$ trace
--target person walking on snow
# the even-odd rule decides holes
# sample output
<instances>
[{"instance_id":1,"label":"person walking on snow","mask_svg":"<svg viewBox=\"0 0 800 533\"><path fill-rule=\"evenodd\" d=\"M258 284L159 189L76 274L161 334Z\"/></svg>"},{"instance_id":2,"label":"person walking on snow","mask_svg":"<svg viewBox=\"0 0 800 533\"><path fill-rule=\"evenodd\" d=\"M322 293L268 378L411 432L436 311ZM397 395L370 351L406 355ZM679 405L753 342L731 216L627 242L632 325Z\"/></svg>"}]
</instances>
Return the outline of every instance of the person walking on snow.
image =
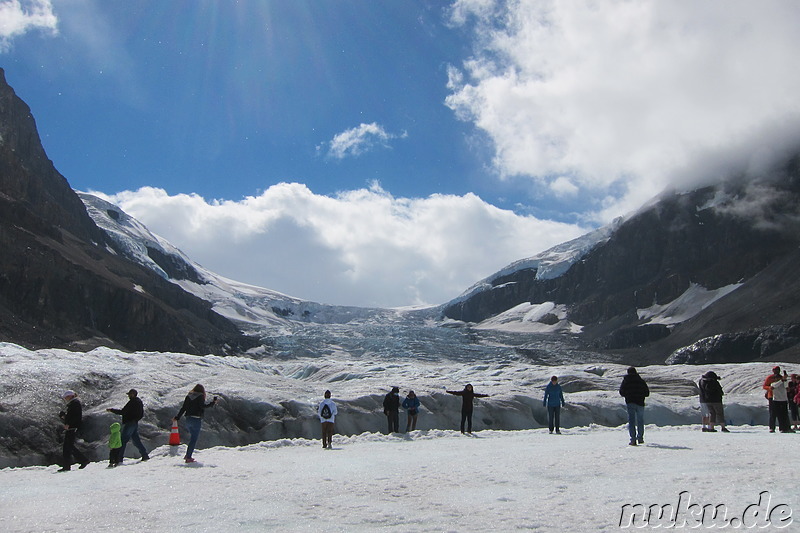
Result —
<instances>
[{"instance_id":1,"label":"person walking on snow","mask_svg":"<svg viewBox=\"0 0 800 533\"><path fill-rule=\"evenodd\" d=\"M149 460L149 456L141 440L138 430L138 423L143 418L144 410L142 401L138 397L138 393L135 389L131 389L127 393L129 400L122 409L111 408L106 411L122 416L121 441L121 446L119 458L119 463L123 462L125 450L128 441L131 441L141 454L141 460L145 461Z\"/></svg>"},{"instance_id":2,"label":"person walking on snow","mask_svg":"<svg viewBox=\"0 0 800 533\"><path fill-rule=\"evenodd\" d=\"M635 367L629 367L626 375L623 379L618 393L625 398L628 415L628 426L630 438L629 445L634 446L638 444L643 444L644 424L645 398L649 396L649 389L646 383L638 373Z\"/></svg>"},{"instance_id":3,"label":"person walking on snow","mask_svg":"<svg viewBox=\"0 0 800 533\"><path fill-rule=\"evenodd\" d=\"M552 434L555 430L556 434L560 434L560 408L565 405L562 387L558 383L558 376L552 376L550 381L546 387L544 394L543 405L547 407L548 415L549 432Z\"/></svg>"},{"instance_id":4,"label":"person walking on snow","mask_svg":"<svg viewBox=\"0 0 800 533\"><path fill-rule=\"evenodd\" d=\"M203 384L197 384L186 397L183 404L178 413L172 420L175 422L179 420L182 415L186 414L186 420L185 424L190 433L190 439L184 459L187 464L197 462L192 456L197 443L202 425L202 419L206 408L213 407L217 404L218 400L215 396L211 402L206 403L206 393Z\"/></svg>"},{"instance_id":5,"label":"person walking on snow","mask_svg":"<svg viewBox=\"0 0 800 533\"><path fill-rule=\"evenodd\" d=\"M474 406L473 405L474 398L480 398L489 397L489 394L481 394L475 393L472 384L467 384L462 391L452 391L446 390L447 393L452 395L461 396L462 400L461 418L460 429L463 435L465 431L465 421L467 424L467 433L472 434L472 418Z\"/></svg>"},{"instance_id":6,"label":"person walking on snow","mask_svg":"<svg viewBox=\"0 0 800 533\"><path fill-rule=\"evenodd\" d=\"M728 433L725 423L724 414L724 409L722 401L724 393L719 381L720 377L713 371L707 371L698 382L701 411L705 413L703 420L703 432L717 432L714 428L715 422L719 424L722 432Z\"/></svg>"},{"instance_id":7,"label":"person walking on snow","mask_svg":"<svg viewBox=\"0 0 800 533\"><path fill-rule=\"evenodd\" d=\"M66 405L66 411L62 411L58 414L64 424L64 434L62 466L57 472L63 472L70 471L73 460L73 456L80 465L79 468L82 469L88 465L89 461L85 455L75 446L76 434L82 424L82 407L76 393L71 390L67 390L62 394L62 398Z\"/></svg>"},{"instance_id":8,"label":"person walking on snow","mask_svg":"<svg viewBox=\"0 0 800 533\"><path fill-rule=\"evenodd\" d=\"M115 467L122 462L122 457L121 452L122 448L121 427L120 423L115 422L110 425L110 432L108 444L109 450L109 463L108 467L111 468Z\"/></svg>"},{"instance_id":9,"label":"person walking on snow","mask_svg":"<svg viewBox=\"0 0 800 533\"><path fill-rule=\"evenodd\" d=\"M416 429L417 418L419 413L420 401L416 396L412 389L402 403L402 407L407 410L407 423L406 432L412 431Z\"/></svg>"},{"instance_id":10,"label":"person walking on snow","mask_svg":"<svg viewBox=\"0 0 800 533\"><path fill-rule=\"evenodd\" d=\"M788 414L788 397L786 383L787 375L785 370L781 376L781 370L779 366L773 367L773 373L766 378L763 387L767 391L765 395L769 402L769 424L770 432L774 433L777 418L779 430L783 433L794 433L790 426Z\"/></svg>"},{"instance_id":11,"label":"person walking on snow","mask_svg":"<svg viewBox=\"0 0 800 533\"><path fill-rule=\"evenodd\" d=\"M399 388L395 386L391 390L384 398L383 405L383 410L388 422L388 433L399 432L399 411L400 405L399 392Z\"/></svg>"},{"instance_id":12,"label":"person walking on snow","mask_svg":"<svg viewBox=\"0 0 800 533\"><path fill-rule=\"evenodd\" d=\"M322 441L323 449L327 448L332 449L332 437L334 432L335 418L338 412L337 406L336 405L331 398L331 390L326 390L324 394L324 400L319 404L318 411L318 415L321 423L322 435Z\"/></svg>"}]
</instances>

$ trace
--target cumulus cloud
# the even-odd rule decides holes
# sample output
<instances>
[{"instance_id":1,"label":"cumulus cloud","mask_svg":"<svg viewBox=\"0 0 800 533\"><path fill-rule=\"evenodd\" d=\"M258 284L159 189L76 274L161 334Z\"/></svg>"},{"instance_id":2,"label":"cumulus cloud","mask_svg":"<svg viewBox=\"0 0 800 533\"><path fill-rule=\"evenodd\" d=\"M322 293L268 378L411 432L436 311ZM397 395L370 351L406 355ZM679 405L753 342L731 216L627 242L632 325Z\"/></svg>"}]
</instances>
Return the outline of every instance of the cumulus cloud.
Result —
<instances>
[{"instance_id":1,"label":"cumulus cloud","mask_svg":"<svg viewBox=\"0 0 800 533\"><path fill-rule=\"evenodd\" d=\"M35 29L46 30L52 33L57 33L58 20L53 12L52 3L48 0L30 0L21 2L20 0L5 0L0 2L0 52L6 51L11 45L13 39Z\"/></svg>"},{"instance_id":2,"label":"cumulus cloud","mask_svg":"<svg viewBox=\"0 0 800 533\"><path fill-rule=\"evenodd\" d=\"M600 222L630 211L686 173L698 177L703 175L703 156L714 151L716 168L723 159L742 158L741 148L758 155L766 147L762 133L776 127L800 132L800 70L793 67L800 44L800 13L794 0L770 0L756 3L745 0L724 0L659 2L650 0L574 1L520 0L509 2L486 0L459 0L451 7L451 21L474 31L475 53L462 64L450 69L448 105L461 119L472 122L492 140L495 152L494 167L503 178L530 179L556 196L591 190L596 196L595 215Z\"/></svg>"},{"instance_id":3,"label":"cumulus cloud","mask_svg":"<svg viewBox=\"0 0 800 533\"><path fill-rule=\"evenodd\" d=\"M347 130L338 134L329 142L327 156L336 159L342 159L349 156L358 156L378 146L388 147L390 140L397 138L404 138L406 134L397 135L389 133L381 126L375 122L368 124L363 123L356 127Z\"/></svg>"},{"instance_id":4,"label":"cumulus cloud","mask_svg":"<svg viewBox=\"0 0 800 533\"><path fill-rule=\"evenodd\" d=\"M113 202L207 268L225 276L299 297L331 304L386 307L444 303L484 277L508 264L585 233L585 228L520 215L492 206L473 194L458 196L436 194L425 198L396 198L374 183L370 188L344 192L332 197L317 195L300 183L280 183L258 195L238 201L210 201L193 194L168 195L163 189L149 188L123 192L111 196L93 193Z\"/></svg>"}]
</instances>

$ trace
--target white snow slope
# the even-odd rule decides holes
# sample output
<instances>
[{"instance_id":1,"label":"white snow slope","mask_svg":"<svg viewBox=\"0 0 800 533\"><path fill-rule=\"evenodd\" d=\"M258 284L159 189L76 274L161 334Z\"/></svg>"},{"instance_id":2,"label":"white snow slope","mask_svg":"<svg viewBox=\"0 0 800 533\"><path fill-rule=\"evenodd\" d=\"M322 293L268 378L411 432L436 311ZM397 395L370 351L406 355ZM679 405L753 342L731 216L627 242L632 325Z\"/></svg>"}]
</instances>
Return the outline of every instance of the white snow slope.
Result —
<instances>
[{"instance_id":1,"label":"white snow slope","mask_svg":"<svg viewBox=\"0 0 800 533\"><path fill-rule=\"evenodd\" d=\"M482 431L469 438L452 431L419 431L400 437L366 434L348 438L335 436L332 450L322 450L318 441L295 439L236 448L215 448L198 451L196 464L186 465L179 459L183 449L158 448L148 463L133 461L111 470L103 462L91 463L86 469L57 474L54 467L32 467L0 470L0 511L5 532L62 531L216 531L511 531L515 530L592 532L672 526L677 530L755 525L756 530L796 530L794 514L799 510L796 486L786 469L793 463L799 435L769 434L763 428L737 427L729 434L700 433L697 428L647 426L644 446L628 447L626 429L591 426L551 435L545 430L504 432ZM650 505L667 506L664 519L645 515Z\"/></svg>"}]
</instances>

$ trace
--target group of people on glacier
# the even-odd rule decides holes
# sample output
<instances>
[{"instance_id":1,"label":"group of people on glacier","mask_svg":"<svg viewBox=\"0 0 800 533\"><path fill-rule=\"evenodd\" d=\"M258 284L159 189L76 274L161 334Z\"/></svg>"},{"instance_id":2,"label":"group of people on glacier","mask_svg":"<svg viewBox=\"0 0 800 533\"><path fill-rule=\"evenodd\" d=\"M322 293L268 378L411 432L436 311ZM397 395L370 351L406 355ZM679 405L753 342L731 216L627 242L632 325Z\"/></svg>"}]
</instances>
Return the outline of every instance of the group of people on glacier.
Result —
<instances>
[{"instance_id":1,"label":"group of people on glacier","mask_svg":"<svg viewBox=\"0 0 800 533\"><path fill-rule=\"evenodd\" d=\"M800 375L789 374L776 365L763 384L769 408L769 432L774 433L776 428L783 433L793 433L800 428ZM121 421L112 423L109 429L109 468L122 464L127 443L132 442L139 452L143 461L147 461L149 456L139 434L138 425L144 414L144 406L135 388L127 392L128 401L121 409L111 408L107 412L122 416ZM644 422L645 400L650 394L649 387L635 367L629 367L619 387L619 393L625 400L628 417L629 446L644 444ZM81 470L89 464L89 459L76 445L76 436L82 424L82 406L75 391L67 390L61 396L67 408L59 413L64 429L61 472L69 471L76 462ZM702 432L717 432L715 426L719 426L721 432L729 433L725 421L723 402L724 392L719 382L721 378L713 371L707 371L698 382ZM200 433L205 410L218 404L217 396L208 402L203 384L196 384L186 396L180 409L173 419L174 424L185 415L184 425L189 432L189 442L183 459L187 463L195 462L193 455ZM406 432L415 430L421 406L420 400L411 389L401 402L399 387L394 386L383 399L383 410L388 422L388 433L399 432L399 411L401 407L407 411ZM547 408L549 432L560 434L560 409L566 405L563 390L556 375L552 377L544 389L543 406ZM331 448L338 408L331 397L331 391L327 390L316 411L321 423L323 448ZM475 393L473 385L468 384L461 390L445 392L462 398L460 433L471 433L475 398L489 398L488 394Z\"/></svg>"}]
</instances>

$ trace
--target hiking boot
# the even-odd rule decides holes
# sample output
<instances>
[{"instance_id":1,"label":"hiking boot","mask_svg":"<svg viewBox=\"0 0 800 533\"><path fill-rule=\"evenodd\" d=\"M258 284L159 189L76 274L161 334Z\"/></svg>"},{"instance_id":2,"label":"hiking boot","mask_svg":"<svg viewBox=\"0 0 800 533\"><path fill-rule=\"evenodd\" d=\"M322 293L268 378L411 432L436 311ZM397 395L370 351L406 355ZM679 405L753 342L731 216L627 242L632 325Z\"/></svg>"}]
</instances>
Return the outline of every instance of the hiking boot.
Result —
<instances>
[{"instance_id":1,"label":"hiking boot","mask_svg":"<svg viewBox=\"0 0 800 533\"><path fill-rule=\"evenodd\" d=\"M82 463L79 465L79 469L83 469L87 467L89 463L87 461L86 463Z\"/></svg>"},{"instance_id":2,"label":"hiking boot","mask_svg":"<svg viewBox=\"0 0 800 533\"><path fill-rule=\"evenodd\" d=\"M68 466L64 466L66 467L61 467L61 468L56 471L58 472L67 472L71 470L72 469Z\"/></svg>"},{"instance_id":3,"label":"hiking boot","mask_svg":"<svg viewBox=\"0 0 800 533\"><path fill-rule=\"evenodd\" d=\"M711 428L707 429L707 432L717 432L717 430L715 429L709 429Z\"/></svg>"},{"instance_id":4,"label":"hiking boot","mask_svg":"<svg viewBox=\"0 0 800 533\"><path fill-rule=\"evenodd\" d=\"M631 440L629 443L630 446L637 446L637 444L636 440Z\"/></svg>"},{"instance_id":5,"label":"hiking boot","mask_svg":"<svg viewBox=\"0 0 800 533\"><path fill-rule=\"evenodd\" d=\"M144 455L141 459L142 462L148 461L150 459L149 455Z\"/></svg>"},{"instance_id":6,"label":"hiking boot","mask_svg":"<svg viewBox=\"0 0 800 533\"><path fill-rule=\"evenodd\" d=\"M731 432L725 427L722 427L721 430L721 432L727 433Z\"/></svg>"},{"instance_id":7,"label":"hiking boot","mask_svg":"<svg viewBox=\"0 0 800 533\"><path fill-rule=\"evenodd\" d=\"M185 463L193 463L197 461L194 458L188 457L186 458L185 459Z\"/></svg>"},{"instance_id":8,"label":"hiking boot","mask_svg":"<svg viewBox=\"0 0 800 533\"><path fill-rule=\"evenodd\" d=\"M643 438L639 438L638 441L639 444L644 444L644 442Z\"/></svg>"}]
</instances>

